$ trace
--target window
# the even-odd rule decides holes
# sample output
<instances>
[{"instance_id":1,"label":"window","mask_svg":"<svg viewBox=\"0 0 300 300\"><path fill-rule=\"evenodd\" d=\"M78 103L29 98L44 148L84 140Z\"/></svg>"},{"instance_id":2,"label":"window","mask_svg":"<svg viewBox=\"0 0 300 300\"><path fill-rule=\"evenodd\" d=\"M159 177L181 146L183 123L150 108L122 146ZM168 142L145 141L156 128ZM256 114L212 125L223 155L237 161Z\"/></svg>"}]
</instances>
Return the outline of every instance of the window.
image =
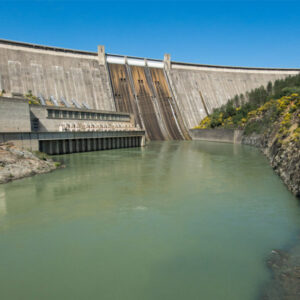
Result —
<instances>
[{"instance_id":1,"label":"window","mask_svg":"<svg viewBox=\"0 0 300 300\"><path fill-rule=\"evenodd\" d=\"M48 110L48 118L53 118L53 110Z\"/></svg>"}]
</instances>

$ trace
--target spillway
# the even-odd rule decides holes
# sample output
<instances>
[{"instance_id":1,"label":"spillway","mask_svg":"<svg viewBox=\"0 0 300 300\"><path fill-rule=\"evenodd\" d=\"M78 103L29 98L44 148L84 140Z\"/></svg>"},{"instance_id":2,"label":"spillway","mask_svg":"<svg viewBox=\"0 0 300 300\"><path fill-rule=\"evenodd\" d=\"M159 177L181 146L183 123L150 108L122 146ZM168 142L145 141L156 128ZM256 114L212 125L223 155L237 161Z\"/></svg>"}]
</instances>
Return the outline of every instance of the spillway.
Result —
<instances>
[{"instance_id":1,"label":"spillway","mask_svg":"<svg viewBox=\"0 0 300 300\"><path fill-rule=\"evenodd\" d=\"M147 136L149 140L180 140L188 138L188 134L180 116L180 114L172 97L163 69L157 68L151 68L147 66L137 66L116 64L108 63L108 67L110 75L115 103L117 111L133 113L139 125L145 128Z\"/></svg>"}]
</instances>

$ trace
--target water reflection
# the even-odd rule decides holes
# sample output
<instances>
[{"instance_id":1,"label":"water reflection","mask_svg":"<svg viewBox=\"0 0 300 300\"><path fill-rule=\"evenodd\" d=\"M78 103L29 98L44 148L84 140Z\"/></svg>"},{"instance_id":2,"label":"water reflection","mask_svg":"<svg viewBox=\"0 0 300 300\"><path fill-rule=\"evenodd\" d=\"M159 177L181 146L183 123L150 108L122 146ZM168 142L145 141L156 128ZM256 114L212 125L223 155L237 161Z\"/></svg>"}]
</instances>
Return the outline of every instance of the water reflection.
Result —
<instances>
[{"instance_id":1,"label":"water reflection","mask_svg":"<svg viewBox=\"0 0 300 300\"><path fill-rule=\"evenodd\" d=\"M155 142L143 149L123 149L108 151L72 154L59 157L68 167L51 173L13 182L0 187L0 278L3 299L101 299L144 300L161 299L168 300L197 299L216 300L254 300L261 283L270 275L265 268L264 259L273 248L279 248L292 238L300 226L300 215L296 200L273 172L266 159L257 149L236 145L187 141L183 142ZM66 290L65 279L68 278L70 288ZM30 270L26 277L22 270Z\"/></svg>"},{"instance_id":2,"label":"water reflection","mask_svg":"<svg viewBox=\"0 0 300 300\"><path fill-rule=\"evenodd\" d=\"M173 205L174 201L183 201L187 197L192 196L195 192L199 194L205 193L206 197L214 198L218 195L231 198L237 189L242 194L264 195L269 193L264 184L277 184L277 188L282 192L285 188L278 178L274 175L265 158L257 149L252 149L238 145L196 142L154 142L145 149L128 149L67 155L57 157L66 164L67 168L46 175L42 175L14 182L4 186L0 199L0 212L3 216L7 212L5 196L6 190L9 209L11 214L25 213L40 205L47 208L48 216L57 216L57 208L61 216L78 217L87 214L96 214L101 210L119 209L134 203L135 207L158 204L162 209L162 203L169 203ZM207 202L202 196L202 201Z\"/></svg>"},{"instance_id":3,"label":"water reflection","mask_svg":"<svg viewBox=\"0 0 300 300\"><path fill-rule=\"evenodd\" d=\"M5 192L2 190L0 190L0 219L3 215L4 217L7 213L7 207L6 203Z\"/></svg>"}]
</instances>

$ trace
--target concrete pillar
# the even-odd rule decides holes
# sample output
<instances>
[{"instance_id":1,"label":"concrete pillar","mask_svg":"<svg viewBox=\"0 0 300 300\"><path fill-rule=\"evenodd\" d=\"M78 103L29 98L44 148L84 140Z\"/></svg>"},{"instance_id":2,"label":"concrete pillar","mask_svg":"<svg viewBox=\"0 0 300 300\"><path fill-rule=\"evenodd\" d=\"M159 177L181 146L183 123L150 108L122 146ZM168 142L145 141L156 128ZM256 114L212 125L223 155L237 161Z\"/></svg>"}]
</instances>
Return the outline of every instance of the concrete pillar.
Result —
<instances>
[{"instance_id":1,"label":"concrete pillar","mask_svg":"<svg viewBox=\"0 0 300 300\"><path fill-rule=\"evenodd\" d=\"M105 57L105 46L101 45L98 45L98 61L100 65L105 65L106 60Z\"/></svg>"},{"instance_id":2,"label":"concrete pillar","mask_svg":"<svg viewBox=\"0 0 300 300\"><path fill-rule=\"evenodd\" d=\"M70 153L69 140L65 140L66 148L66 153Z\"/></svg>"},{"instance_id":3,"label":"concrete pillar","mask_svg":"<svg viewBox=\"0 0 300 300\"><path fill-rule=\"evenodd\" d=\"M167 71L171 70L171 58L170 54L164 54L164 66Z\"/></svg>"},{"instance_id":4,"label":"concrete pillar","mask_svg":"<svg viewBox=\"0 0 300 300\"><path fill-rule=\"evenodd\" d=\"M69 142L69 153L73 153L73 140L70 139Z\"/></svg>"},{"instance_id":5,"label":"concrete pillar","mask_svg":"<svg viewBox=\"0 0 300 300\"><path fill-rule=\"evenodd\" d=\"M79 147L79 152L82 152L82 139L78 139Z\"/></svg>"},{"instance_id":6,"label":"concrete pillar","mask_svg":"<svg viewBox=\"0 0 300 300\"><path fill-rule=\"evenodd\" d=\"M40 141L41 150L39 151L46 153L48 152L46 152L47 150L47 146L46 141Z\"/></svg>"},{"instance_id":7,"label":"concrete pillar","mask_svg":"<svg viewBox=\"0 0 300 300\"><path fill-rule=\"evenodd\" d=\"M103 144L102 149L105 150L106 150L106 144L107 146L106 142L106 138L103 138L102 142Z\"/></svg>"},{"instance_id":8,"label":"concrete pillar","mask_svg":"<svg viewBox=\"0 0 300 300\"><path fill-rule=\"evenodd\" d=\"M45 153L47 153L47 141L40 141L41 147L41 151Z\"/></svg>"},{"instance_id":9,"label":"concrete pillar","mask_svg":"<svg viewBox=\"0 0 300 300\"><path fill-rule=\"evenodd\" d=\"M140 137L140 147L144 147L146 143L145 136L141 136L143 137Z\"/></svg>"},{"instance_id":10,"label":"concrete pillar","mask_svg":"<svg viewBox=\"0 0 300 300\"><path fill-rule=\"evenodd\" d=\"M74 148L76 148L75 152L80 152L80 140L78 139L75 140L76 147Z\"/></svg>"},{"instance_id":11,"label":"concrete pillar","mask_svg":"<svg viewBox=\"0 0 300 300\"><path fill-rule=\"evenodd\" d=\"M48 141L48 149L47 154L48 152L51 156L54 152L53 145L54 147L53 142L54 141Z\"/></svg>"},{"instance_id":12,"label":"concrete pillar","mask_svg":"<svg viewBox=\"0 0 300 300\"><path fill-rule=\"evenodd\" d=\"M63 154L66 154L67 153L67 149L66 140L63 140L62 143L62 150Z\"/></svg>"},{"instance_id":13,"label":"concrete pillar","mask_svg":"<svg viewBox=\"0 0 300 300\"><path fill-rule=\"evenodd\" d=\"M94 152L95 151L97 150L97 139L95 138L92 140L93 144L93 148L92 146Z\"/></svg>"},{"instance_id":14,"label":"concrete pillar","mask_svg":"<svg viewBox=\"0 0 300 300\"><path fill-rule=\"evenodd\" d=\"M129 147L133 147L133 137L129 137Z\"/></svg>"},{"instance_id":15,"label":"concrete pillar","mask_svg":"<svg viewBox=\"0 0 300 300\"><path fill-rule=\"evenodd\" d=\"M86 152L87 150L87 140L86 139L82 139L82 152Z\"/></svg>"},{"instance_id":16,"label":"concrete pillar","mask_svg":"<svg viewBox=\"0 0 300 300\"><path fill-rule=\"evenodd\" d=\"M55 144L54 153L56 154L60 154L59 141L59 140L55 141L54 140Z\"/></svg>"},{"instance_id":17,"label":"concrete pillar","mask_svg":"<svg viewBox=\"0 0 300 300\"><path fill-rule=\"evenodd\" d=\"M102 139L100 138L98 139L97 140L98 143L97 150L102 150Z\"/></svg>"},{"instance_id":18,"label":"concrete pillar","mask_svg":"<svg viewBox=\"0 0 300 300\"><path fill-rule=\"evenodd\" d=\"M119 149L120 147L120 139L118 136L116 139L116 149Z\"/></svg>"},{"instance_id":19,"label":"concrete pillar","mask_svg":"<svg viewBox=\"0 0 300 300\"><path fill-rule=\"evenodd\" d=\"M125 141L123 136L121 139L121 148L124 148L125 146Z\"/></svg>"},{"instance_id":20,"label":"concrete pillar","mask_svg":"<svg viewBox=\"0 0 300 300\"><path fill-rule=\"evenodd\" d=\"M128 137L125 137L125 148L128 148Z\"/></svg>"},{"instance_id":21,"label":"concrete pillar","mask_svg":"<svg viewBox=\"0 0 300 300\"><path fill-rule=\"evenodd\" d=\"M116 138L112 138L112 149L116 149Z\"/></svg>"},{"instance_id":22,"label":"concrete pillar","mask_svg":"<svg viewBox=\"0 0 300 300\"><path fill-rule=\"evenodd\" d=\"M91 151L91 139L87 139L86 142L86 149L87 151Z\"/></svg>"}]
</instances>

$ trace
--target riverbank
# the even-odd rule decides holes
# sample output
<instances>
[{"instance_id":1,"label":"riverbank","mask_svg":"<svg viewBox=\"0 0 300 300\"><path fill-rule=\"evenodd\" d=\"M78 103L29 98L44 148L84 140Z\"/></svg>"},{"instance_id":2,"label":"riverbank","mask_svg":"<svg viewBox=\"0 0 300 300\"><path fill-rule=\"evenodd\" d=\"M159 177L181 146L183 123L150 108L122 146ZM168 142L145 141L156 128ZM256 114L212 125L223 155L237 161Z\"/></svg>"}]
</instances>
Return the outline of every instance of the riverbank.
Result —
<instances>
[{"instance_id":1,"label":"riverbank","mask_svg":"<svg viewBox=\"0 0 300 300\"><path fill-rule=\"evenodd\" d=\"M280 119L276 122L263 134L253 133L247 136L243 130L226 129L222 128L214 129L194 129L190 131L191 137L195 140L243 144L252 146L260 149L267 157L273 169L277 173L288 188L295 196L300 197L300 146L299 142L296 138L293 130L286 134L283 141L280 139L281 121Z\"/></svg>"},{"instance_id":2,"label":"riverbank","mask_svg":"<svg viewBox=\"0 0 300 300\"><path fill-rule=\"evenodd\" d=\"M299 142L292 139L292 134L286 136L282 142L280 139L279 133L280 129L280 122L276 122L273 127L268 130L265 134L256 134L254 133L248 136L244 135L242 138L242 144L254 146L259 148L267 157L273 169L277 173L288 188L296 197L300 197L300 151Z\"/></svg>"},{"instance_id":3,"label":"riverbank","mask_svg":"<svg viewBox=\"0 0 300 300\"><path fill-rule=\"evenodd\" d=\"M295 196L300 197L300 98L299 94L295 93L288 96L284 96L276 100L272 99L265 102L260 106L247 103L239 107L234 108L230 105L221 112L217 111L211 115L202 120L200 124L191 131L193 136L197 139L208 140L215 140L246 144L260 148L268 158L272 167ZM256 107L256 109L249 111L252 107ZM211 135L213 138L206 138Z\"/></svg>"},{"instance_id":4,"label":"riverbank","mask_svg":"<svg viewBox=\"0 0 300 300\"><path fill-rule=\"evenodd\" d=\"M4 143L0 145L0 184L9 182L14 180L39 174L47 173L62 167L59 162L55 162L51 159L44 155L40 153L33 153L29 151L17 149L12 143Z\"/></svg>"}]
</instances>

